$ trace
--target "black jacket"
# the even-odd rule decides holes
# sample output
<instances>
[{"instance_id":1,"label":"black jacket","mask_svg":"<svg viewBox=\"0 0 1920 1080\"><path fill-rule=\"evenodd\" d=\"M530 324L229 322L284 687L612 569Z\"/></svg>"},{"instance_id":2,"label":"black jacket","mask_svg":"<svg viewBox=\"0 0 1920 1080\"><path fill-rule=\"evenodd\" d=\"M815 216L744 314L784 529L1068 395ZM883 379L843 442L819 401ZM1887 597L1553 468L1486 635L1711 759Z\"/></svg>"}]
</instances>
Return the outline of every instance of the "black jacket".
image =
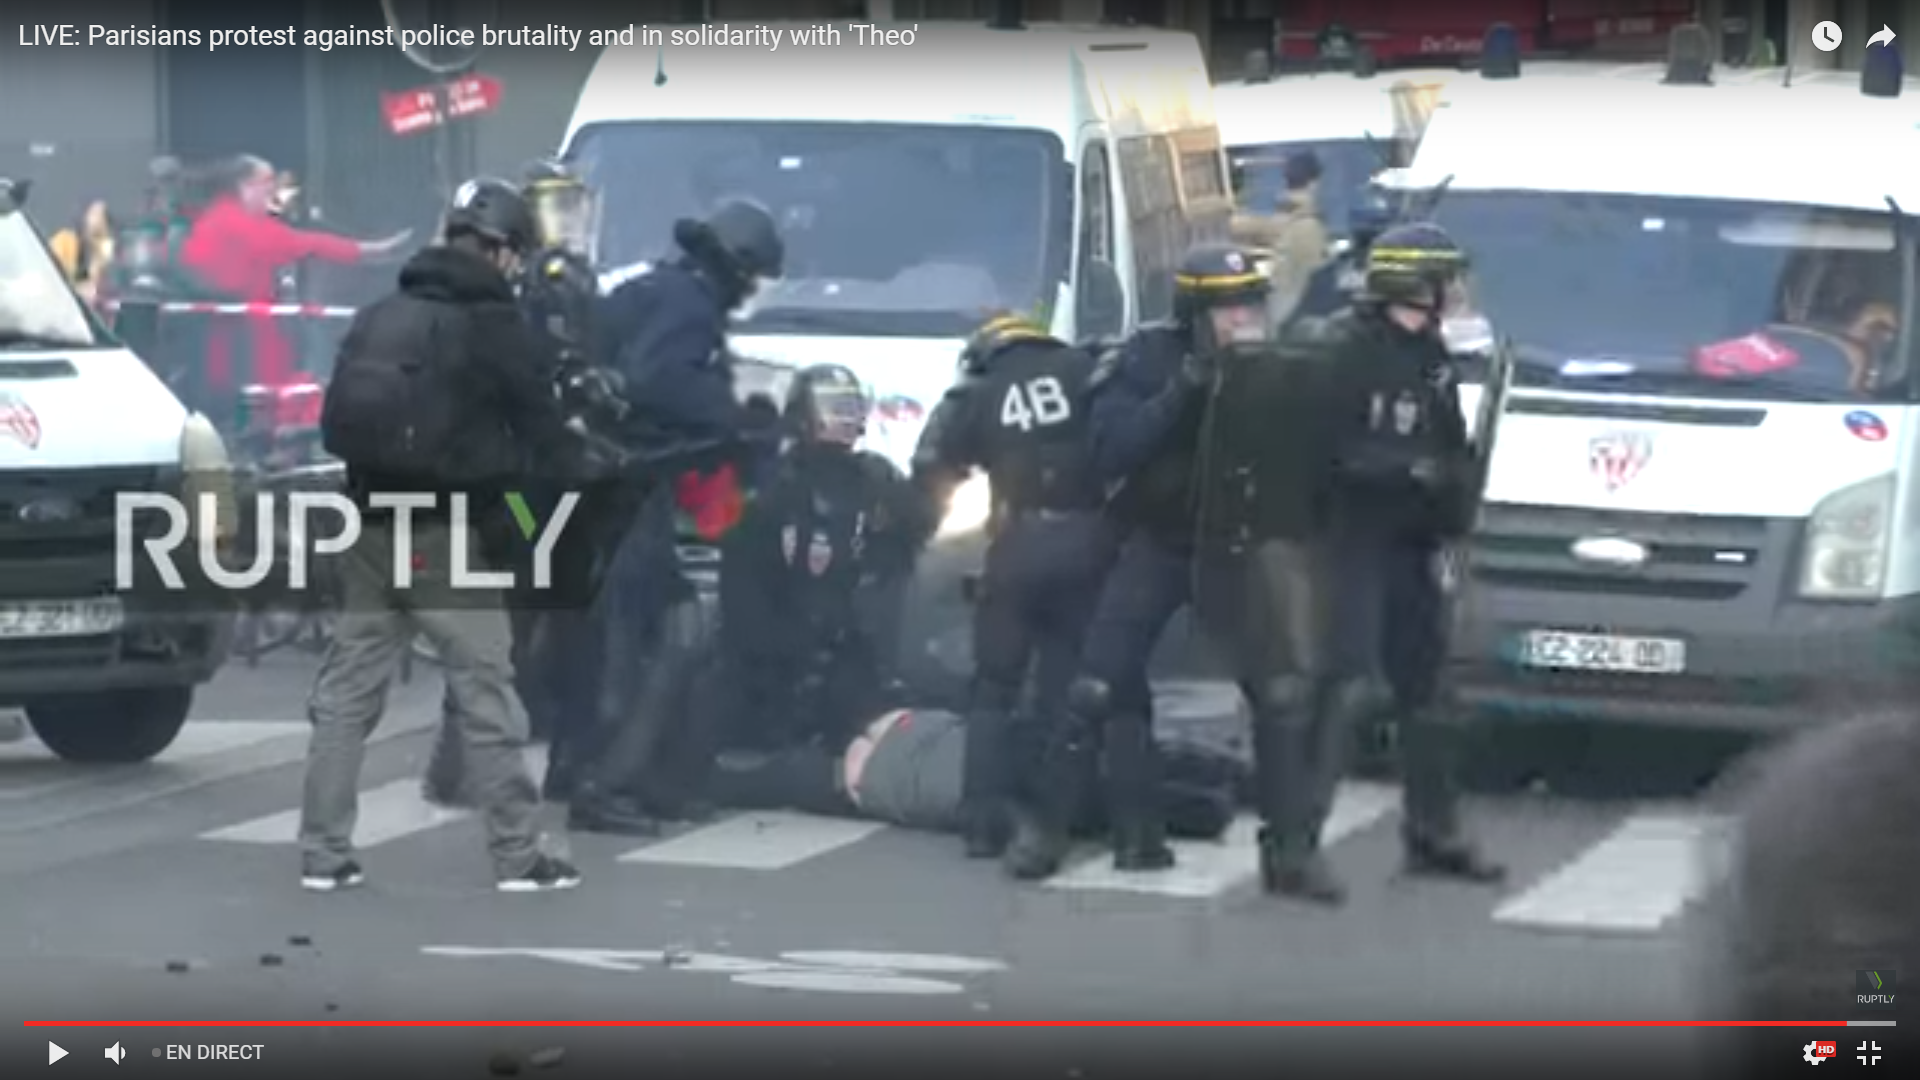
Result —
<instances>
[{"instance_id":1,"label":"black jacket","mask_svg":"<svg viewBox=\"0 0 1920 1080\"><path fill-rule=\"evenodd\" d=\"M1094 510L1103 502L1104 489L1094 467L1089 432L1089 392L1098 363L1090 353L1057 341L1021 341L1007 346L985 359L980 369L964 372L930 415L914 457L915 477L931 489L964 478L978 467L988 472L996 505L1007 510Z\"/></svg>"},{"instance_id":2,"label":"black jacket","mask_svg":"<svg viewBox=\"0 0 1920 1080\"><path fill-rule=\"evenodd\" d=\"M819 654L839 648L863 633L855 597L872 578L909 573L925 532L919 495L892 464L873 454L799 445L781 459L722 544L721 601L723 646L734 656L779 668L803 667Z\"/></svg>"},{"instance_id":3,"label":"black jacket","mask_svg":"<svg viewBox=\"0 0 1920 1080\"><path fill-rule=\"evenodd\" d=\"M1476 463L1461 406L1455 368L1438 335L1413 333L1392 322L1381 309L1368 305L1341 313L1316 330L1300 331L1321 334L1324 371L1315 376L1311 409L1328 427L1325 442L1331 457L1322 459L1330 468L1323 508L1335 527L1378 531L1413 540L1456 539L1472 529Z\"/></svg>"},{"instance_id":4,"label":"black jacket","mask_svg":"<svg viewBox=\"0 0 1920 1080\"><path fill-rule=\"evenodd\" d=\"M464 492L484 498L514 490L531 479L565 477L575 469L575 441L567 431L551 384L540 364L541 348L528 328L506 276L482 257L458 248L439 246L420 251L400 271L398 291L362 309L341 346L341 366L355 355L404 355L438 349L461 376L448 382L459 424L436 476L396 476L369 471L347 461L349 488L355 491Z\"/></svg>"},{"instance_id":5,"label":"black jacket","mask_svg":"<svg viewBox=\"0 0 1920 1080\"><path fill-rule=\"evenodd\" d=\"M1103 357L1093 384L1090 414L1090 436L1095 469L1115 493L1112 504L1116 516L1126 525L1144 531L1166 546L1189 550L1195 538L1199 500L1196 476L1206 402L1206 393L1187 384L1180 376L1187 349L1186 337L1174 326L1143 328L1116 352Z\"/></svg>"}]
</instances>

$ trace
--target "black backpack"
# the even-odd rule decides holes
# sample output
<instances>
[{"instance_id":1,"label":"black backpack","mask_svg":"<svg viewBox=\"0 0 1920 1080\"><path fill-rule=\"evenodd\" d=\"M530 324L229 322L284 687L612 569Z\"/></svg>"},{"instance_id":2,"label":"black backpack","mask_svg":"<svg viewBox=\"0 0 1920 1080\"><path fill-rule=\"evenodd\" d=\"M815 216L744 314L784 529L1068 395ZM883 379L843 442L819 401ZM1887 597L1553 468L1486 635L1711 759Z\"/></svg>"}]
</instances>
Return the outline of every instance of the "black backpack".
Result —
<instances>
[{"instance_id":1,"label":"black backpack","mask_svg":"<svg viewBox=\"0 0 1920 1080\"><path fill-rule=\"evenodd\" d=\"M465 342L469 328L466 313L453 306L397 296L362 312L344 339L324 399L322 434L326 451L359 470L401 476L448 478L462 469L456 438L468 391L459 375L466 358Z\"/></svg>"}]
</instances>

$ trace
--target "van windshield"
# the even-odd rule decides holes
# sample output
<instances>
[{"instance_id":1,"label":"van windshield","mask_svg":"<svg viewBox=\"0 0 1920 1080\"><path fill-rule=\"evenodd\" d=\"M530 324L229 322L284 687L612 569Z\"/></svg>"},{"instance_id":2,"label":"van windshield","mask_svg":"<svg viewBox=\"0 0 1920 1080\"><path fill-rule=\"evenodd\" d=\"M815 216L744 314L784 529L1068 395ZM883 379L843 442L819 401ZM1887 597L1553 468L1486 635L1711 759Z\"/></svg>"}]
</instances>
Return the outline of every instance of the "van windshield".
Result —
<instances>
[{"instance_id":1,"label":"van windshield","mask_svg":"<svg viewBox=\"0 0 1920 1080\"><path fill-rule=\"evenodd\" d=\"M729 198L748 197L767 205L781 224L787 249L785 278L763 289L739 327L746 332L962 337L990 310L1036 310L1053 302L1066 275L1070 207L1065 205L1064 153L1058 138L1043 132L959 126L776 122L634 122L592 126L577 136L570 155L603 195L598 260L609 270L656 260L673 251L672 230L676 219L703 216Z\"/></svg>"},{"instance_id":2,"label":"van windshield","mask_svg":"<svg viewBox=\"0 0 1920 1080\"><path fill-rule=\"evenodd\" d=\"M1337 234L1345 232L1355 206L1365 203L1373 176L1384 167L1385 141L1378 147L1363 139L1293 141L1228 148L1237 205L1246 212L1270 213L1286 198L1285 163L1287 156L1309 151L1319 157L1323 171L1318 190L1318 210L1327 227Z\"/></svg>"},{"instance_id":3,"label":"van windshield","mask_svg":"<svg viewBox=\"0 0 1920 1080\"><path fill-rule=\"evenodd\" d=\"M1631 393L1667 392L1780 400L1850 401L1902 397L1908 364L1896 349L1901 327L1914 316L1913 284L1905 278L1891 213L1713 200L1528 192L1446 192L1432 215L1467 249L1473 262L1467 305L1515 345L1525 381L1579 389Z\"/></svg>"},{"instance_id":4,"label":"van windshield","mask_svg":"<svg viewBox=\"0 0 1920 1080\"><path fill-rule=\"evenodd\" d=\"M0 214L0 348L91 348L100 344L95 325L23 213Z\"/></svg>"}]
</instances>

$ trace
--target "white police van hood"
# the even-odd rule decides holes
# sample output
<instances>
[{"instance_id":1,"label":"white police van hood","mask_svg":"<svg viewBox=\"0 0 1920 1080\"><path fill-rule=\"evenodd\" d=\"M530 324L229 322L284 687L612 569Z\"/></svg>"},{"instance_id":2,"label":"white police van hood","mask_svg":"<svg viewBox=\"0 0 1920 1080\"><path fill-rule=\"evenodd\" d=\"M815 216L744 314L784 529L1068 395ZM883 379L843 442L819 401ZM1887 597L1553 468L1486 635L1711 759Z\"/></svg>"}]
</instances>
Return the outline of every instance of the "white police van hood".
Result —
<instances>
[{"instance_id":1,"label":"white police van hood","mask_svg":"<svg viewBox=\"0 0 1920 1080\"><path fill-rule=\"evenodd\" d=\"M93 350L0 351L0 470L58 469L177 464L186 409L141 360L124 347Z\"/></svg>"},{"instance_id":2,"label":"white police van hood","mask_svg":"<svg viewBox=\"0 0 1920 1080\"><path fill-rule=\"evenodd\" d=\"M1896 471L1912 427L1897 409L1858 404L1817 404L1567 393L1527 390L1515 392L1501 421L1487 495L1495 503L1676 514L1806 518L1825 497L1851 485ZM1671 411L1675 420L1651 421L1513 411L1512 404L1545 401L1615 406L1637 404ZM1482 387L1462 386L1462 403L1470 424L1477 418ZM1722 414L1720 422L1685 422L1685 410Z\"/></svg>"},{"instance_id":3,"label":"white police van hood","mask_svg":"<svg viewBox=\"0 0 1920 1080\"><path fill-rule=\"evenodd\" d=\"M821 364L840 364L851 370L870 388L875 401L863 447L885 457L904 471L909 470L912 456L931 410L954 381L963 340L956 338L848 337L801 335L735 335L730 342L733 351L746 362L737 371L737 384L743 393L766 392L782 403L793 371Z\"/></svg>"}]
</instances>

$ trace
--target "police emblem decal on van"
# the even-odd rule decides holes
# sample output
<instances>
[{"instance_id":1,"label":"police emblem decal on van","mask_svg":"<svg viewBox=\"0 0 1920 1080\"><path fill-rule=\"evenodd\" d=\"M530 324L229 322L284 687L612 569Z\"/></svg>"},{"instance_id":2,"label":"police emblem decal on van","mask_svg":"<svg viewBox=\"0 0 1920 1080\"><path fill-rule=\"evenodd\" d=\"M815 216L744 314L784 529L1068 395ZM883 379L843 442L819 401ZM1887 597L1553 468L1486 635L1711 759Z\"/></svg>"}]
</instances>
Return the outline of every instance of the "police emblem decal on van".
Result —
<instances>
[{"instance_id":1,"label":"police emblem decal on van","mask_svg":"<svg viewBox=\"0 0 1920 1080\"><path fill-rule=\"evenodd\" d=\"M1874 413L1861 410L1847 413L1844 422L1848 430L1854 437L1867 442L1880 442L1885 440L1889 434L1887 426L1883 420Z\"/></svg>"},{"instance_id":2,"label":"police emblem decal on van","mask_svg":"<svg viewBox=\"0 0 1920 1080\"><path fill-rule=\"evenodd\" d=\"M1642 432L1616 431L1597 436L1589 442L1589 468L1610 494L1616 492L1632 481L1643 470L1653 453L1653 442L1651 436Z\"/></svg>"},{"instance_id":3,"label":"police emblem decal on van","mask_svg":"<svg viewBox=\"0 0 1920 1080\"><path fill-rule=\"evenodd\" d=\"M12 392L0 391L0 434L13 439L29 449L38 449L42 436L42 429L37 413L21 398Z\"/></svg>"}]
</instances>

